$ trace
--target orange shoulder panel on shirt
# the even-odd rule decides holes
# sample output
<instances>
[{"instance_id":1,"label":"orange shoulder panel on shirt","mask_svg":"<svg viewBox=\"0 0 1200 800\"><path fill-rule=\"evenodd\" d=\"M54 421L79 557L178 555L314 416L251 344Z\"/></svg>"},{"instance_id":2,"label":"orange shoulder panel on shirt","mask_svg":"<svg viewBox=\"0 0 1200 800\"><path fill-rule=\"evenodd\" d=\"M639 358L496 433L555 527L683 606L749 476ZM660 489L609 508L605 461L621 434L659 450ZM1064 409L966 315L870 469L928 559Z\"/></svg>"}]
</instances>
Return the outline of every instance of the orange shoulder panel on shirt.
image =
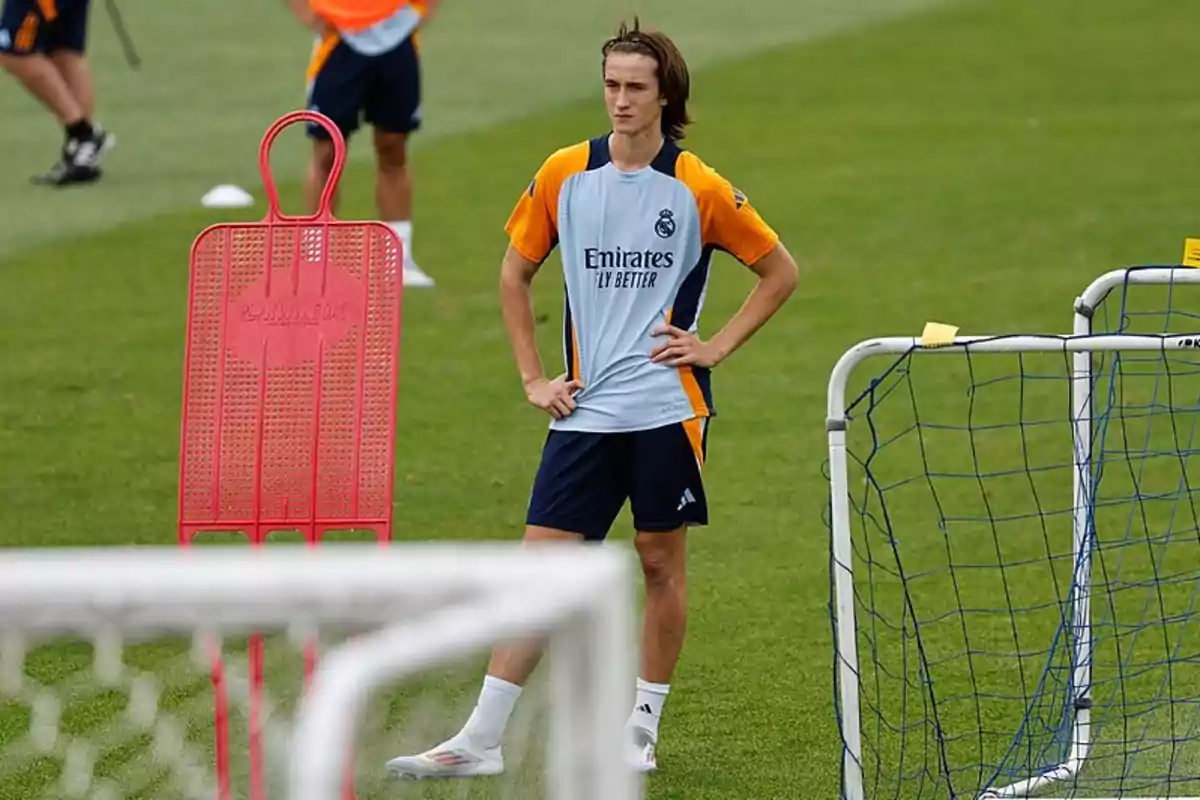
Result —
<instances>
[{"instance_id":1,"label":"orange shoulder panel on shirt","mask_svg":"<svg viewBox=\"0 0 1200 800\"><path fill-rule=\"evenodd\" d=\"M406 4L407 0L310 0L310 6L318 15L339 30L356 31L369 27L390 17ZM424 10L414 2L414 7L419 11Z\"/></svg>"},{"instance_id":2,"label":"orange shoulder panel on shirt","mask_svg":"<svg viewBox=\"0 0 1200 800\"><path fill-rule=\"evenodd\" d=\"M679 155L676 165L676 177L691 189L700 212L703 243L725 250L746 265L752 265L773 250L779 243L779 236L761 217L741 192L693 153L685 151Z\"/></svg>"},{"instance_id":3,"label":"orange shoulder panel on shirt","mask_svg":"<svg viewBox=\"0 0 1200 800\"><path fill-rule=\"evenodd\" d=\"M506 224L505 229L515 250L530 261L539 264L550 254L558 239L558 204L560 191L564 183L570 176L586 170L591 146L587 141L558 150L546 159L518 201Z\"/></svg>"}]
</instances>

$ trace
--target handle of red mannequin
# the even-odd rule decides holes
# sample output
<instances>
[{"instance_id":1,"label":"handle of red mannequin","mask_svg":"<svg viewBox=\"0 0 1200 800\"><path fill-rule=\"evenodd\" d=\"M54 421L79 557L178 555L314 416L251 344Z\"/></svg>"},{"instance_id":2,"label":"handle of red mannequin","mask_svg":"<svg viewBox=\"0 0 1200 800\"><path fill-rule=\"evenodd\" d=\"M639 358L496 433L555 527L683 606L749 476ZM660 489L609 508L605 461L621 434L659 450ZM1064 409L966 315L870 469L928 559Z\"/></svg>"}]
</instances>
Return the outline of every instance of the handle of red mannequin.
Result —
<instances>
[{"instance_id":1,"label":"handle of red mannequin","mask_svg":"<svg viewBox=\"0 0 1200 800\"><path fill-rule=\"evenodd\" d=\"M268 218L279 220L315 220L331 216L331 203L343 170L346 158L346 145L344 137L333 121L322 113L306 110L289 112L279 119L267 130L260 147L260 168L268 204ZM334 147L334 160L331 172L321 194L316 212L306 216L287 216L280 211L278 191L270 169L270 152L275 140L284 129L298 122L307 122L321 125L331 137Z\"/></svg>"}]
</instances>

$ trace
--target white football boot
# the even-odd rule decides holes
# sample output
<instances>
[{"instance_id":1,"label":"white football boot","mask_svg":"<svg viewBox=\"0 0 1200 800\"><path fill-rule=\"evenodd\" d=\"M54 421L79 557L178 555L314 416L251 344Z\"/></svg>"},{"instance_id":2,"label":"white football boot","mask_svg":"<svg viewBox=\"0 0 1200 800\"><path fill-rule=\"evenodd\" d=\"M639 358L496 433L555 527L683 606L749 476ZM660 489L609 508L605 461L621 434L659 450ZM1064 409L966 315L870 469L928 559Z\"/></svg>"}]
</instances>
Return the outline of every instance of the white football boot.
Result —
<instances>
[{"instance_id":1,"label":"white football boot","mask_svg":"<svg viewBox=\"0 0 1200 800\"><path fill-rule=\"evenodd\" d=\"M630 766L635 772L644 774L657 771L657 764L655 752L656 746L656 741L649 731L637 726L632 726L629 731L632 738L630 749Z\"/></svg>"},{"instance_id":2,"label":"white football boot","mask_svg":"<svg viewBox=\"0 0 1200 800\"><path fill-rule=\"evenodd\" d=\"M462 778L500 775L505 771L500 747L482 749L474 746L466 736L461 733L443 743L418 755L397 757L387 762L386 769L395 776L417 779L436 778Z\"/></svg>"},{"instance_id":3,"label":"white football boot","mask_svg":"<svg viewBox=\"0 0 1200 800\"><path fill-rule=\"evenodd\" d=\"M433 278L426 273L411 258L406 258L402 274L402 282L405 287L416 288L431 288L435 286Z\"/></svg>"}]
</instances>

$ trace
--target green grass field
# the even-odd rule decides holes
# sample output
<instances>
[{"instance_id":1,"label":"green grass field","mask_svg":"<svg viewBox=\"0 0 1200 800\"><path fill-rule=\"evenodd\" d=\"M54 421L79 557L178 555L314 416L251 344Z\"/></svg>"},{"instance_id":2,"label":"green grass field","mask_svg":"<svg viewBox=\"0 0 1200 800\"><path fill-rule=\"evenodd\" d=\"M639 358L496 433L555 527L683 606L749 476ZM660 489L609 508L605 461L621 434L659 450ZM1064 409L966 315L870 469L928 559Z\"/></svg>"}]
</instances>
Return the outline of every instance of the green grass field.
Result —
<instances>
[{"instance_id":1,"label":"green grass field","mask_svg":"<svg viewBox=\"0 0 1200 800\"><path fill-rule=\"evenodd\" d=\"M1187 5L1123 0L993 0L953 3L818 0L745 4L598 3L585 12L544 0L495 5L452 1L427 38L428 127L413 155L417 185L416 256L439 286L404 296L396 504L398 539L513 539L517 536L546 421L525 406L499 314L496 286L505 217L549 150L605 130L596 72L599 43L622 13L636 6L650 22L674 30L695 64L693 149L745 191L802 262L801 288L776 320L713 376L717 406L707 473L713 524L692 538L689 639L669 699L652 799L836 797L840 750L833 708L828 597L824 401L829 370L856 340L886 334L915 335L930 318L957 324L967 333L1069 333L1073 297L1099 273L1131 263L1173 263L1197 226L1195 126L1199 119ZM206 224L231 218L194 207L205 188L232 180L258 191L255 156L259 136L278 115L301 105L307 43L276 5L209 0L201 13L184 4L131 4L126 15L147 61L141 74L127 72L101 14L94 20L103 122L121 138L102 184L78 192L37 192L25 178L52 161L58 132L10 82L0 86L0 286L0 546L170 544L175 524L179 400L189 245ZM700 332L710 333L735 311L751 285L750 273L720 256ZM343 218L371 218L370 164L359 140L343 183ZM554 367L561 295L553 261L536 284L545 359ZM284 136L275 162L288 209L296 210L303 145L298 129ZM459 705L426 727L449 734L478 679L470 664L445 692ZM44 773L0 771L0 797L23 797ZM24 716L0 711L0 755L23 737ZM71 654L36 667L64 675L82 664ZM391 787L386 796L429 796L425 787ZM628 516L621 517L614 538L629 540ZM921 472L911 453L895 470ZM1050 413L1065 414L1065 401L1045 400ZM102 716L88 699L80 719Z\"/></svg>"}]
</instances>

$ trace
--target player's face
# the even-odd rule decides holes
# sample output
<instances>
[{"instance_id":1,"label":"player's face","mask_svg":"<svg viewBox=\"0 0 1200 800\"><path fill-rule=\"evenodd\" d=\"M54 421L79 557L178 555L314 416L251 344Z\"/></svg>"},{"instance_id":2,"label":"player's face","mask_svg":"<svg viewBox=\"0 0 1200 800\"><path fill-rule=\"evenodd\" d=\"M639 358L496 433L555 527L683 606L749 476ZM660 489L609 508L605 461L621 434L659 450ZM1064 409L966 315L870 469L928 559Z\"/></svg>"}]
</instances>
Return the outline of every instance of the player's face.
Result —
<instances>
[{"instance_id":1,"label":"player's face","mask_svg":"<svg viewBox=\"0 0 1200 800\"><path fill-rule=\"evenodd\" d=\"M649 56L635 53L612 53L606 60L604 74L606 104L614 132L628 135L632 135L659 128L662 110L665 100L660 95L657 77L657 62Z\"/></svg>"}]
</instances>

